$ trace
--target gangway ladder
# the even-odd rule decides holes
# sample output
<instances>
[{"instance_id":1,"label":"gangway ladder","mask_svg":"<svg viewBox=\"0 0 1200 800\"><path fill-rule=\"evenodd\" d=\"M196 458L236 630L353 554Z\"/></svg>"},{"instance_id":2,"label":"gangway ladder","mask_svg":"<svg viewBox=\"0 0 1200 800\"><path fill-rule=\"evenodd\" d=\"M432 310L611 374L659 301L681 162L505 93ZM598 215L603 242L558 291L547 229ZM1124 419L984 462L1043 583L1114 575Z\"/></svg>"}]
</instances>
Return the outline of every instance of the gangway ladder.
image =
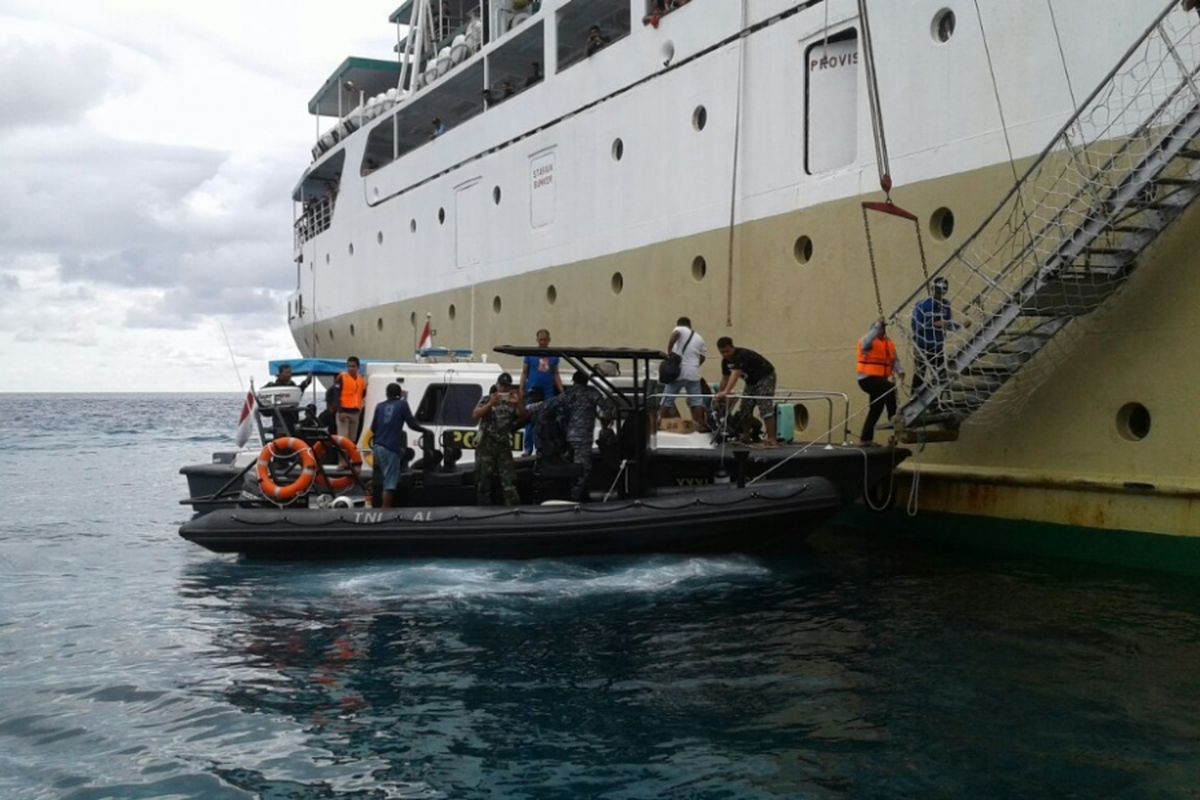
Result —
<instances>
[{"instance_id":1,"label":"gangway ladder","mask_svg":"<svg viewBox=\"0 0 1200 800\"><path fill-rule=\"evenodd\" d=\"M935 272L983 288L966 302L963 314L975 324L958 332L954 348L946 347L944 368L933 374L926 369L926 381L896 413L896 427L906 441L954 439L959 424L991 398L1072 321L1096 309L1123 285L1138 265L1139 257L1200 195L1200 25L1165 25L1168 16L1184 14L1173 0L1083 104L979 229ZM1136 109L1136 102L1120 94L1118 83L1136 81L1149 94L1143 70L1151 55L1162 58L1154 73L1168 82L1149 113L1124 121L1096 113L1115 100L1121 113ZM1018 226L1029 236L1008 260L975 257L968 249L1003 230L1011 246ZM922 298L916 292L892 316L897 329L907 329L912 306ZM1047 174L1061 174L1080 184L1061 197L1061 186L1046 187ZM1095 118L1105 119L1100 135L1087 142L1085 124L1095 125ZM1002 265L997 270L985 269L993 259ZM1006 222L1001 213L1008 207L1012 215Z\"/></svg>"}]
</instances>

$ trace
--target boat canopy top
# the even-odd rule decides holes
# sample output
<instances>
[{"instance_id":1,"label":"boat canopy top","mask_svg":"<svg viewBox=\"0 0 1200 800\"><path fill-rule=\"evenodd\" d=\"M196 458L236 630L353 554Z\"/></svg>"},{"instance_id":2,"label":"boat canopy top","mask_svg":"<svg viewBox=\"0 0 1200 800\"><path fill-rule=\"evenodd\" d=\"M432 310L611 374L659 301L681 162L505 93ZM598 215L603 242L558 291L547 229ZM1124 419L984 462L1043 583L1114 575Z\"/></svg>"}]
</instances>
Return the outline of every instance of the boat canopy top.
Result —
<instances>
[{"instance_id":1,"label":"boat canopy top","mask_svg":"<svg viewBox=\"0 0 1200 800\"><path fill-rule=\"evenodd\" d=\"M401 66L401 62L358 57L349 57L339 65L309 102L308 109L310 114L321 116L341 117L359 105L360 96L368 98L398 87Z\"/></svg>"},{"instance_id":2,"label":"boat canopy top","mask_svg":"<svg viewBox=\"0 0 1200 800\"><path fill-rule=\"evenodd\" d=\"M520 346L502 345L494 348L496 352L517 357L536 356L556 356L568 359L589 360L593 359L622 360L661 360L667 357L666 353L655 349L624 347L574 347L550 346L543 348L536 345Z\"/></svg>"},{"instance_id":3,"label":"boat canopy top","mask_svg":"<svg viewBox=\"0 0 1200 800\"><path fill-rule=\"evenodd\" d=\"M290 366L294 375L334 376L346 370L346 359L300 358L297 359L289 359L273 360L269 362L269 370L272 375L277 375L282 366ZM371 362L363 361L364 365Z\"/></svg>"}]
</instances>

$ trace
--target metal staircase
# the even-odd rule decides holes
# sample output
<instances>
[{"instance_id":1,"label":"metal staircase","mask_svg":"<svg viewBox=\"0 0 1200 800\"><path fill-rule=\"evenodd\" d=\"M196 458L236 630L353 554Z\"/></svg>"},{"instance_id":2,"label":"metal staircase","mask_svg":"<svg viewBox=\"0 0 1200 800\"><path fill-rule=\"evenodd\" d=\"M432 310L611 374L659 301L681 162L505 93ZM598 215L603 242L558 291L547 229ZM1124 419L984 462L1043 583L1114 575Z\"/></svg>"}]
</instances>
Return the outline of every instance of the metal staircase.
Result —
<instances>
[{"instance_id":1,"label":"metal staircase","mask_svg":"<svg viewBox=\"0 0 1200 800\"><path fill-rule=\"evenodd\" d=\"M934 438L952 438L960 422L994 399L997 393L1074 320L1098 308L1128 280L1144 251L1200 196L1200 31L1196 15L1180 10L1173 0L1069 121L980 228L935 272L958 290L948 298L957 323L945 332L945 368L925 371L925 382L898 411L895 427L910 434L939 423L948 432ZM892 315L892 329L910 338L911 356L921 359L911 328L912 306L923 299L924 285Z\"/></svg>"}]
</instances>

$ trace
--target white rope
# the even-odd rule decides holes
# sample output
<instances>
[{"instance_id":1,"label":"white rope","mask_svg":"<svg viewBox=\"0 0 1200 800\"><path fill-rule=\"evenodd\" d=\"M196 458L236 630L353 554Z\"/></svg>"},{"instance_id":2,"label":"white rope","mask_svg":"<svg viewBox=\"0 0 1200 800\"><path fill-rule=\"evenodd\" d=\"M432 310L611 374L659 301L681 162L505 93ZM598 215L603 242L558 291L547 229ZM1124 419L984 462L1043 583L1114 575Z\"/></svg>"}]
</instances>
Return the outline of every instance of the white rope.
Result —
<instances>
[{"instance_id":1,"label":"white rope","mask_svg":"<svg viewBox=\"0 0 1200 800\"><path fill-rule=\"evenodd\" d=\"M616 486L626 469L628 461L627 459L622 459L619 469L612 483L603 498L602 502L607 502L610 498L615 490Z\"/></svg>"}]
</instances>

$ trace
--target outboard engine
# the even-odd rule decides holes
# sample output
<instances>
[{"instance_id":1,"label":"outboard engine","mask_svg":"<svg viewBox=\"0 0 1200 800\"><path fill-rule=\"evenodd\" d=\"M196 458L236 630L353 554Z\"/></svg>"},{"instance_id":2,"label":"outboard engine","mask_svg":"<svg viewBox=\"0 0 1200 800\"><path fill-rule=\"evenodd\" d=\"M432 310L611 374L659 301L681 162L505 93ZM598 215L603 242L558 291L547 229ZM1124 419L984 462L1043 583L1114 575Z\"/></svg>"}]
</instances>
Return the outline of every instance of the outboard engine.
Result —
<instances>
[{"instance_id":1,"label":"outboard engine","mask_svg":"<svg viewBox=\"0 0 1200 800\"><path fill-rule=\"evenodd\" d=\"M294 434L299 422L301 402L303 397L302 390L296 386L271 386L256 390L259 414L272 421L271 427L274 438Z\"/></svg>"},{"instance_id":2,"label":"outboard engine","mask_svg":"<svg viewBox=\"0 0 1200 800\"><path fill-rule=\"evenodd\" d=\"M426 432L421 434L419 446L421 450L421 457L412 463L411 469L416 470L430 471L437 468L441 462L443 455L435 446L435 438L433 432Z\"/></svg>"},{"instance_id":3,"label":"outboard engine","mask_svg":"<svg viewBox=\"0 0 1200 800\"><path fill-rule=\"evenodd\" d=\"M462 457L462 447L454 441L453 433L449 431L444 431L441 436L442 452L442 472L451 472L455 471L457 462Z\"/></svg>"}]
</instances>

